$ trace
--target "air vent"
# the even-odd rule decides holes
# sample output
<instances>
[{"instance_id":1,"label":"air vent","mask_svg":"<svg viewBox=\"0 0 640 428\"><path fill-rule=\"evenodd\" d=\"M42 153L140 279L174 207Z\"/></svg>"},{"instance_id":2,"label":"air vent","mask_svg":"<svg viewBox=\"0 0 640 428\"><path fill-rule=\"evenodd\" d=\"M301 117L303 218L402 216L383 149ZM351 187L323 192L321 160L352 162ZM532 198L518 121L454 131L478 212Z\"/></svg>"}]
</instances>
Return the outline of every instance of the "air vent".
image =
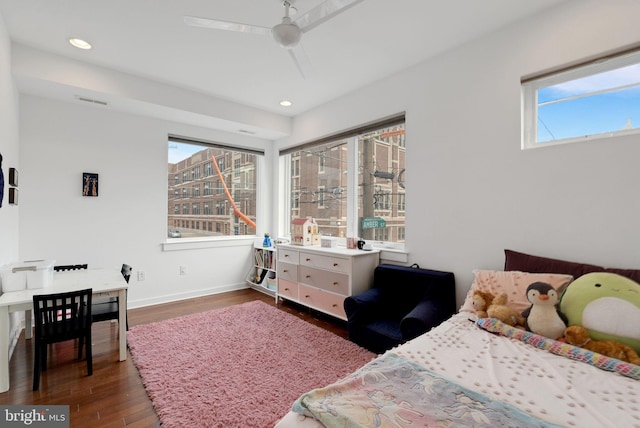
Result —
<instances>
[{"instance_id":1,"label":"air vent","mask_svg":"<svg viewBox=\"0 0 640 428\"><path fill-rule=\"evenodd\" d=\"M75 97L77 100L91 103L100 105L107 106L108 104L106 101L98 100L86 97L76 95Z\"/></svg>"}]
</instances>

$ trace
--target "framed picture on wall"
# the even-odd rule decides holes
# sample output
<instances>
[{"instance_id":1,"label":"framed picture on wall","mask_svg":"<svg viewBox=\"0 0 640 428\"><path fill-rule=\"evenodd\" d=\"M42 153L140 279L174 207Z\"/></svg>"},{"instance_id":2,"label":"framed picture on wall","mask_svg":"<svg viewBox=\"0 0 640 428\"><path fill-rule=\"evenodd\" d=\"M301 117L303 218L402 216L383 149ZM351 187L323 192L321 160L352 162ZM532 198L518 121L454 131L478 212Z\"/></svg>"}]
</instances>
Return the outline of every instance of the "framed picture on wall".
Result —
<instances>
[{"instance_id":1,"label":"framed picture on wall","mask_svg":"<svg viewBox=\"0 0 640 428\"><path fill-rule=\"evenodd\" d=\"M9 168L9 185L17 187L18 185L18 172L16 168Z\"/></svg>"},{"instance_id":2,"label":"framed picture on wall","mask_svg":"<svg viewBox=\"0 0 640 428\"><path fill-rule=\"evenodd\" d=\"M88 173L84 172L83 175L83 179L82 196L89 196L98 197L98 173Z\"/></svg>"}]
</instances>

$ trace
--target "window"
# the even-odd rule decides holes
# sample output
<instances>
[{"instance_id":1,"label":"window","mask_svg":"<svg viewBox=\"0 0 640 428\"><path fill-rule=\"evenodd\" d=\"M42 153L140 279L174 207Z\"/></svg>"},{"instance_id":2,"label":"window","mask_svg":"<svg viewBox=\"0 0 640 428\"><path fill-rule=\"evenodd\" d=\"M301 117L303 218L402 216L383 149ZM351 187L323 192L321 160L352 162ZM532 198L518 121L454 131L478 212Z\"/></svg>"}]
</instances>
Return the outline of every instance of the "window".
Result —
<instances>
[{"instance_id":1,"label":"window","mask_svg":"<svg viewBox=\"0 0 640 428\"><path fill-rule=\"evenodd\" d=\"M524 149L638 133L640 121L640 51L593 62L537 78L522 80L523 109L522 147Z\"/></svg>"},{"instance_id":2,"label":"window","mask_svg":"<svg viewBox=\"0 0 640 428\"><path fill-rule=\"evenodd\" d=\"M391 248L403 247L405 226L404 207L406 198L405 177L405 161L406 157L404 115L332 137L281 152L285 163L285 182L291 196L287 206L288 218L286 224L290 225L293 218L315 217L321 234L338 237L357 236Z\"/></svg>"},{"instance_id":3,"label":"window","mask_svg":"<svg viewBox=\"0 0 640 428\"><path fill-rule=\"evenodd\" d=\"M256 151L234 148L221 145L187 140L179 137L169 137L168 148L168 210L167 229L179 229L181 238L245 234L252 235L256 233L256 217L257 173L258 163L263 153ZM225 170L225 165L234 166ZM240 176L242 180L233 179ZM212 225L215 221L215 232Z\"/></svg>"}]
</instances>

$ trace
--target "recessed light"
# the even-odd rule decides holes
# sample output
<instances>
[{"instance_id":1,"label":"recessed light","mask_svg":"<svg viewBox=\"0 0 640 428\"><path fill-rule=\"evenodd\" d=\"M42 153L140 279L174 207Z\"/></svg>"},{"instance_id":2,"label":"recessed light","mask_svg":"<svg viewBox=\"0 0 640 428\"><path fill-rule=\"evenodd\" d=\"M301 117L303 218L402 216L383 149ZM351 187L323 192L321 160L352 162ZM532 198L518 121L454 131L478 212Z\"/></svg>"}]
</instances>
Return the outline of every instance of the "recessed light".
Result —
<instances>
[{"instance_id":1,"label":"recessed light","mask_svg":"<svg viewBox=\"0 0 640 428\"><path fill-rule=\"evenodd\" d=\"M84 50L91 49L92 45L88 42L82 39L76 38L69 38L69 43L73 46L80 49L86 49Z\"/></svg>"},{"instance_id":2,"label":"recessed light","mask_svg":"<svg viewBox=\"0 0 640 428\"><path fill-rule=\"evenodd\" d=\"M288 100L281 100L279 104L284 107L290 107L292 104L292 102Z\"/></svg>"}]
</instances>

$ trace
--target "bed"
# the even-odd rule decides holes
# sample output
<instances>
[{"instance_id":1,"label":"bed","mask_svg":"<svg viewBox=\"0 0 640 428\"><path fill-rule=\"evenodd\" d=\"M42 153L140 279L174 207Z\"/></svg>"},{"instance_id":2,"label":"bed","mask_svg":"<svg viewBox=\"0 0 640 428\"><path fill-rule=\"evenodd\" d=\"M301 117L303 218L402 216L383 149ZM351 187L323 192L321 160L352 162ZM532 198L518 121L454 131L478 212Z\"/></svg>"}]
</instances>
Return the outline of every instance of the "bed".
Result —
<instances>
[{"instance_id":1,"label":"bed","mask_svg":"<svg viewBox=\"0 0 640 428\"><path fill-rule=\"evenodd\" d=\"M628 363L513 327L491 318L477 319L469 304L469 297L474 289L509 292L509 302L519 309L527 304L521 297L530 283L543 280L562 292L577 279L591 272L605 272L620 275L640 283L640 270L609 269L604 267L533 256L505 249L506 259L504 271L474 271L475 280L459 312L429 332L382 354L352 374L333 384L303 394L293 405L292 410L277 424L277 428L360 427L476 426L497 427L640 427L640 366ZM636 311L640 313L639 297L632 296ZM639 324L634 324L634 345L640 331Z\"/></svg>"}]
</instances>

